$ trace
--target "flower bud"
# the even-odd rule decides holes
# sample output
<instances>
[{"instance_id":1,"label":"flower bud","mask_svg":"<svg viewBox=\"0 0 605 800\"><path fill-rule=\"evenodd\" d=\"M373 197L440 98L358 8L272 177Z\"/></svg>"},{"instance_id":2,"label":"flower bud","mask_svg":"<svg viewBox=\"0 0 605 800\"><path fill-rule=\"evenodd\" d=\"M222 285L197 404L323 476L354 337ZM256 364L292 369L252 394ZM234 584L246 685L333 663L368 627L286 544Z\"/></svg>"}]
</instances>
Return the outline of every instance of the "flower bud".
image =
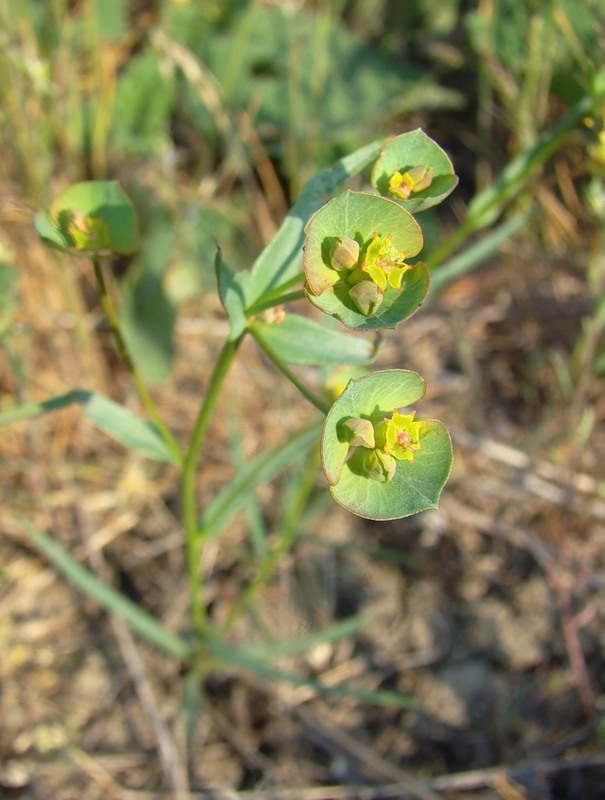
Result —
<instances>
[{"instance_id":1,"label":"flower bud","mask_svg":"<svg viewBox=\"0 0 605 800\"><path fill-rule=\"evenodd\" d=\"M398 171L394 172L389 181L389 190L392 195L400 199L407 200L411 194L427 189L431 185L433 177L433 170L423 165L418 165L402 173Z\"/></svg>"},{"instance_id":2,"label":"flower bud","mask_svg":"<svg viewBox=\"0 0 605 800\"><path fill-rule=\"evenodd\" d=\"M374 428L370 420L358 418L349 418L344 424L353 435L349 442L352 447L361 446L372 450L375 446Z\"/></svg>"},{"instance_id":3,"label":"flower bud","mask_svg":"<svg viewBox=\"0 0 605 800\"><path fill-rule=\"evenodd\" d=\"M349 290L349 295L357 307L360 313L366 316L372 316L383 301L383 295L378 286L371 280L362 280Z\"/></svg>"},{"instance_id":4,"label":"flower bud","mask_svg":"<svg viewBox=\"0 0 605 800\"><path fill-rule=\"evenodd\" d=\"M396 461L393 457L378 449L370 451L364 460L363 465L368 477L380 483L387 483L392 480L396 469Z\"/></svg>"},{"instance_id":5,"label":"flower bud","mask_svg":"<svg viewBox=\"0 0 605 800\"><path fill-rule=\"evenodd\" d=\"M339 237L336 241L331 253L331 263L334 269L340 270L343 269L353 269L356 265L359 257L360 247L359 243L350 237Z\"/></svg>"},{"instance_id":6,"label":"flower bud","mask_svg":"<svg viewBox=\"0 0 605 800\"><path fill-rule=\"evenodd\" d=\"M77 209L63 213L66 231L72 240L78 250L97 250L108 248L110 243L108 228L106 224L102 218L85 213Z\"/></svg>"}]
</instances>

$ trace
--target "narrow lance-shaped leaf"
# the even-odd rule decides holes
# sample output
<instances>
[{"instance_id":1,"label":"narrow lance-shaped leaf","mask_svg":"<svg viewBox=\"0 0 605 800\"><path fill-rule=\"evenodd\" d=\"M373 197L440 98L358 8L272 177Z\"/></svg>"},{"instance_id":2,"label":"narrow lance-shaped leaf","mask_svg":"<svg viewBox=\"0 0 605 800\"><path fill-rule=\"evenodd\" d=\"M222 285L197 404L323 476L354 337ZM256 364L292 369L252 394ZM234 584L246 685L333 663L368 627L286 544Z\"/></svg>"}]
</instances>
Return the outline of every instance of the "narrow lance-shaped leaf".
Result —
<instances>
[{"instance_id":1,"label":"narrow lance-shaped leaf","mask_svg":"<svg viewBox=\"0 0 605 800\"><path fill-rule=\"evenodd\" d=\"M281 358L290 364L326 366L343 364L354 365L369 364L376 356L376 342L326 327L311 319L296 314L288 313L283 321L272 323L257 321L252 324Z\"/></svg>"},{"instance_id":2,"label":"narrow lance-shaped leaf","mask_svg":"<svg viewBox=\"0 0 605 800\"><path fill-rule=\"evenodd\" d=\"M22 518L21 526L38 551L77 589L92 599L108 612L114 614L124 620L132 630L160 650L172 656L185 660L191 656L189 644L183 639L170 631L159 621L131 600L103 581L77 562L73 558L55 539L41 531L28 521Z\"/></svg>"},{"instance_id":3,"label":"narrow lance-shaped leaf","mask_svg":"<svg viewBox=\"0 0 605 800\"><path fill-rule=\"evenodd\" d=\"M32 418L76 404L83 406L84 416L89 422L115 440L127 447L155 460L165 462L174 462L175 458L153 424L140 418L131 411L105 396L84 390L73 390L66 394L38 402L25 404L0 413L0 426Z\"/></svg>"},{"instance_id":4,"label":"narrow lance-shaped leaf","mask_svg":"<svg viewBox=\"0 0 605 800\"><path fill-rule=\"evenodd\" d=\"M238 281L236 276L223 261L221 249L218 247L215 258L215 269L219 298L227 314L229 325L228 341L234 341L239 338L245 330L247 322L245 311L245 282L249 277L249 273L242 273Z\"/></svg>"},{"instance_id":5,"label":"narrow lance-shaped leaf","mask_svg":"<svg viewBox=\"0 0 605 800\"><path fill-rule=\"evenodd\" d=\"M357 174L371 163L379 153L383 141L377 141L363 147L339 160L310 179L281 225L279 230L254 263L250 276L249 284L245 288L248 308L263 296L294 277L300 272L301 253L304 240L304 227L308 219L345 180ZM238 282L243 280L244 272L237 275Z\"/></svg>"}]
</instances>

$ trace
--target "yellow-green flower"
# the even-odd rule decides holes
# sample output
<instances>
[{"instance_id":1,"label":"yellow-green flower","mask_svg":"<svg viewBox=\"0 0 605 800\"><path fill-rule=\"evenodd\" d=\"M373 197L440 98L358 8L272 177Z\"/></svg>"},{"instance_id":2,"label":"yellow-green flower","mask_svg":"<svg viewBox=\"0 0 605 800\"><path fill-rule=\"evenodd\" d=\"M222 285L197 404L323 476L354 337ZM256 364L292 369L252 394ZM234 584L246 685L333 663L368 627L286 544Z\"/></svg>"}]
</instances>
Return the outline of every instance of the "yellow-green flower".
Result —
<instances>
[{"instance_id":1,"label":"yellow-green flower","mask_svg":"<svg viewBox=\"0 0 605 800\"><path fill-rule=\"evenodd\" d=\"M341 281L350 287L349 295L361 313L368 317L374 314L382 302L384 293L388 286L401 292L403 275L410 267L405 261L405 254L397 250L392 241L392 233L381 237L376 231L370 240L362 246L355 240L349 237L340 237L336 238L330 254L330 265L341 274Z\"/></svg>"},{"instance_id":2,"label":"yellow-green flower","mask_svg":"<svg viewBox=\"0 0 605 800\"><path fill-rule=\"evenodd\" d=\"M101 249L110 246L110 239L107 224L101 218L90 215L78 210L73 210L65 213L66 221L66 231L73 241L78 250Z\"/></svg>"},{"instance_id":3,"label":"yellow-green flower","mask_svg":"<svg viewBox=\"0 0 605 800\"><path fill-rule=\"evenodd\" d=\"M411 267L405 263L405 255L397 250L393 244L391 234L381 237L375 232L373 238L367 248L360 267L361 271L367 275L377 285L381 292L384 292L388 284L396 289L401 290L402 277L405 271Z\"/></svg>"},{"instance_id":4,"label":"yellow-green flower","mask_svg":"<svg viewBox=\"0 0 605 800\"><path fill-rule=\"evenodd\" d=\"M377 426L376 439L382 445L384 452L399 460L414 461L414 451L421 449L420 436L422 426L421 422L414 421L415 414L414 410L409 414L401 414L395 409L391 418L385 418L383 425Z\"/></svg>"},{"instance_id":5,"label":"yellow-green flower","mask_svg":"<svg viewBox=\"0 0 605 800\"><path fill-rule=\"evenodd\" d=\"M391 419L387 417L375 424L364 418L350 418L343 424L349 431L350 456L360 447L368 451L363 458L362 464L365 474L370 478L381 483L388 483L395 474L397 461L414 462L414 453L421 448L420 437L423 423L415 420L415 411L403 415L394 409Z\"/></svg>"},{"instance_id":6,"label":"yellow-green flower","mask_svg":"<svg viewBox=\"0 0 605 800\"><path fill-rule=\"evenodd\" d=\"M389 180L389 191L393 196L403 200L409 199L410 195L426 189L431 185L433 176L433 170L422 165L418 165L405 172L395 171Z\"/></svg>"}]
</instances>

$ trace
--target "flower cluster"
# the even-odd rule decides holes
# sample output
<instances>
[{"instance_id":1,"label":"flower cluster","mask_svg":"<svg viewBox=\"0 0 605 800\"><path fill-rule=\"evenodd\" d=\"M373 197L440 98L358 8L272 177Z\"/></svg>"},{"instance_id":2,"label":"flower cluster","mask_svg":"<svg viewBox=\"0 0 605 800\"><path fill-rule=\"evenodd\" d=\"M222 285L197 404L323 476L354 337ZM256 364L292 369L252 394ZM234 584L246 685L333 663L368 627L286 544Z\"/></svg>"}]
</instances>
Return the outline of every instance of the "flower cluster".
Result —
<instances>
[{"instance_id":1,"label":"flower cluster","mask_svg":"<svg viewBox=\"0 0 605 800\"><path fill-rule=\"evenodd\" d=\"M64 227L67 233L73 241L76 248L80 250L110 248L111 244L110 236L107 224L99 217L94 216L76 209L62 213L60 221L65 223Z\"/></svg>"},{"instance_id":2,"label":"flower cluster","mask_svg":"<svg viewBox=\"0 0 605 800\"><path fill-rule=\"evenodd\" d=\"M363 245L349 237L337 237L331 253L331 266L340 273L341 281L351 288L347 292L360 312L366 316L373 315L382 302L384 293L388 286L401 292L403 275L410 267L405 261L405 254L398 251L392 242L392 234L381 237L378 233L374 232L371 240Z\"/></svg>"},{"instance_id":3,"label":"flower cluster","mask_svg":"<svg viewBox=\"0 0 605 800\"><path fill-rule=\"evenodd\" d=\"M393 196L402 200L407 200L411 195L421 191L430 187L433 179L433 169L423 165L419 165L403 172L397 170L393 173L388 182L389 193Z\"/></svg>"},{"instance_id":4,"label":"flower cluster","mask_svg":"<svg viewBox=\"0 0 605 800\"><path fill-rule=\"evenodd\" d=\"M387 483L393 479L398 461L414 462L414 453L422 447L420 440L423 422L414 421L415 413L403 414L394 409L391 419L387 417L375 424L365 418L350 418L344 424L350 433L350 456L354 454L359 447L369 451L363 455L361 463L363 470L368 477L380 483Z\"/></svg>"}]
</instances>

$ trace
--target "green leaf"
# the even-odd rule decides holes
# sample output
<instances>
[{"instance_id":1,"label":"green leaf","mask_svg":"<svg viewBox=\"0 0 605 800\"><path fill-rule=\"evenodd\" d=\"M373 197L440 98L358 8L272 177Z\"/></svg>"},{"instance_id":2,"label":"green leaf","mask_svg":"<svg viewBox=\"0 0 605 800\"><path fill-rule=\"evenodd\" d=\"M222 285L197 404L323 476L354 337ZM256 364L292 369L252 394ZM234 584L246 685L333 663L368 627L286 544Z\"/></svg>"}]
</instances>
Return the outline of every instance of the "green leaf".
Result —
<instances>
[{"instance_id":1,"label":"green leaf","mask_svg":"<svg viewBox=\"0 0 605 800\"><path fill-rule=\"evenodd\" d=\"M172 656L185 660L190 656L190 648L185 641L165 628L161 622L82 566L55 540L38 529L27 520L21 518L20 523L26 534L40 553L77 589L92 599L107 611L123 619L133 631L160 650Z\"/></svg>"},{"instance_id":2,"label":"green leaf","mask_svg":"<svg viewBox=\"0 0 605 800\"><path fill-rule=\"evenodd\" d=\"M87 257L115 254L128 255L135 251L138 243L138 227L133 205L116 181L88 181L74 184L58 195L51 204L47 214L39 214L35 217L34 224L41 237L49 245L72 254Z\"/></svg>"},{"instance_id":3,"label":"green leaf","mask_svg":"<svg viewBox=\"0 0 605 800\"><path fill-rule=\"evenodd\" d=\"M246 492L246 498L243 505L246 512L248 534L255 557L259 560L266 558L269 548L269 532L261 505L256 496L254 490ZM236 473L246 466L246 456L242 444L240 415L234 412L229 415L229 443L232 460Z\"/></svg>"},{"instance_id":4,"label":"green leaf","mask_svg":"<svg viewBox=\"0 0 605 800\"><path fill-rule=\"evenodd\" d=\"M38 212L34 217L33 222L35 230L43 241L52 248L60 250L64 252L70 252L73 245L73 241L66 231L62 230L57 226L46 212Z\"/></svg>"},{"instance_id":5,"label":"green leaf","mask_svg":"<svg viewBox=\"0 0 605 800\"><path fill-rule=\"evenodd\" d=\"M174 355L173 335L176 318L176 309L164 290L163 282L152 272L141 270L133 282L122 295L119 313L120 328L139 371L146 382L157 384L169 377Z\"/></svg>"},{"instance_id":6,"label":"green leaf","mask_svg":"<svg viewBox=\"0 0 605 800\"><path fill-rule=\"evenodd\" d=\"M422 232L412 215L395 202L372 194L347 191L330 201L313 215L306 227L307 237L304 250L305 288L309 300L324 312L339 319L349 327L361 330L392 328L415 312L422 303L428 291L429 275L424 264L418 263L405 271L400 289L387 284L380 304L371 315L363 314L353 299L349 279L350 270L337 270L332 267L330 259L331 248L337 239L345 237L355 240L360 244L368 244L375 233L382 237L391 236L394 248L407 258L417 255L423 247Z\"/></svg>"},{"instance_id":7,"label":"green leaf","mask_svg":"<svg viewBox=\"0 0 605 800\"><path fill-rule=\"evenodd\" d=\"M366 339L331 329L308 318L295 314L288 314L282 323L253 322L254 327L258 329L262 337L283 360L290 364L309 365L330 365L341 364L354 365L369 364L376 356L376 344Z\"/></svg>"},{"instance_id":8,"label":"green leaf","mask_svg":"<svg viewBox=\"0 0 605 800\"><path fill-rule=\"evenodd\" d=\"M99 394L92 394L84 406L84 417L103 432L124 446L157 461L176 463L174 457L152 423L143 420L128 409L110 399Z\"/></svg>"},{"instance_id":9,"label":"green leaf","mask_svg":"<svg viewBox=\"0 0 605 800\"><path fill-rule=\"evenodd\" d=\"M173 455L153 424L143 420L124 407L102 395L82 390L74 390L63 395L40 402L25 404L13 409L0 413L0 426L35 417L76 404L81 405L87 420L112 438L125 446L157 461L176 463Z\"/></svg>"},{"instance_id":10,"label":"green leaf","mask_svg":"<svg viewBox=\"0 0 605 800\"><path fill-rule=\"evenodd\" d=\"M321 644L337 641L350 636L358 632L371 624L376 623L376 618L372 616L365 616L358 615L349 617L321 630L294 638L273 642L251 645L240 648L240 653L249 656L266 660L296 655L307 652Z\"/></svg>"},{"instance_id":11,"label":"green leaf","mask_svg":"<svg viewBox=\"0 0 605 800\"><path fill-rule=\"evenodd\" d=\"M411 213L418 213L442 202L456 187L458 180L449 157L437 144L420 129L415 130L389 139L385 144L372 170L371 183L380 193L399 203ZM413 191L407 200L395 195L389 186L389 182L395 172L408 173L411 169L422 167L431 170L432 178L429 186L418 191Z\"/></svg>"},{"instance_id":12,"label":"green leaf","mask_svg":"<svg viewBox=\"0 0 605 800\"><path fill-rule=\"evenodd\" d=\"M206 699L203 668L197 660L182 678L181 711L186 742L188 747L191 745L200 721L205 718L204 709Z\"/></svg>"},{"instance_id":13,"label":"green leaf","mask_svg":"<svg viewBox=\"0 0 605 800\"><path fill-rule=\"evenodd\" d=\"M250 284L246 291L247 307L251 306L262 297L297 275L300 271L300 263L305 236L304 227L310 216L322 206L333 191L347 179L359 173L375 159L383 142L379 141L363 147L315 175L306 185L276 234L254 263L250 277ZM236 280L242 279L239 274Z\"/></svg>"},{"instance_id":14,"label":"green leaf","mask_svg":"<svg viewBox=\"0 0 605 800\"><path fill-rule=\"evenodd\" d=\"M10 331L14 317L19 307L19 302L17 291L18 271L0 260L0 340Z\"/></svg>"},{"instance_id":15,"label":"green leaf","mask_svg":"<svg viewBox=\"0 0 605 800\"><path fill-rule=\"evenodd\" d=\"M215 259L215 268L219 298L227 314L229 323L229 330L228 341L234 341L240 337L246 328L247 322L245 311L245 285L249 277L249 273L242 273L237 281L235 275L223 261L220 248L217 248Z\"/></svg>"},{"instance_id":16,"label":"green leaf","mask_svg":"<svg viewBox=\"0 0 605 800\"><path fill-rule=\"evenodd\" d=\"M421 448L415 452L413 462L398 461L393 478L384 484L370 478L365 470L360 467L360 454L374 452L360 447L351 452L350 437L345 424L349 419L369 419L375 426L395 410L416 403L425 393L425 383L417 373L404 370L388 370L368 375L358 380L352 380L326 416L322 437L322 465L334 499L344 507L362 517L385 520L404 517L436 506L442 489L450 473L452 461L451 441L446 428L439 421L416 418L422 423Z\"/></svg>"},{"instance_id":17,"label":"green leaf","mask_svg":"<svg viewBox=\"0 0 605 800\"><path fill-rule=\"evenodd\" d=\"M113 110L112 137L118 151L122 154L142 156L159 155L170 147L170 120L175 103L175 92L176 76L172 70L163 69L161 61L151 50L146 49L136 53L131 53L120 68Z\"/></svg>"},{"instance_id":18,"label":"green leaf","mask_svg":"<svg viewBox=\"0 0 605 800\"><path fill-rule=\"evenodd\" d=\"M251 492L260 484L269 480L281 470L290 464L295 457L309 448L317 439L320 429L318 425L313 425L296 434L289 436L286 441L266 451L241 468L229 483L208 505L199 523L199 530L203 532L205 541L219 534L222 528L236 511L246 505Z\"/></svg>"},{"instance_id":19,"label":"green leaf","mask_svg":"<svg viewBox=\"0 0 605 800\"><path fill-rule=\"evenodd\" d=\"M387 690L368 691L356 689L347 685L340 686L326 685L316 679L284 671L277 668L272 664L259 658L253 657L240 649L236 649L217 640L210 640L207 645L209 650L226 665L250 672L262 678L272 681L281 681L296 686L303 686L312 689L321 695L335 697L354 699L367 704L399 708L418 708L418 701L411 697Z\"/></svg>"},{"instance_id":20,"label":"green leaf","mask_svg":"<svg viewBox=\"0 0 605 800\"><path fill-rule=\"evenodd\" d=\"M104 42L117 43L125 39L128 35L128 9L126 0L93 0L95 25L99 27L99 33Z\"/></svg>"}]
</instances>

